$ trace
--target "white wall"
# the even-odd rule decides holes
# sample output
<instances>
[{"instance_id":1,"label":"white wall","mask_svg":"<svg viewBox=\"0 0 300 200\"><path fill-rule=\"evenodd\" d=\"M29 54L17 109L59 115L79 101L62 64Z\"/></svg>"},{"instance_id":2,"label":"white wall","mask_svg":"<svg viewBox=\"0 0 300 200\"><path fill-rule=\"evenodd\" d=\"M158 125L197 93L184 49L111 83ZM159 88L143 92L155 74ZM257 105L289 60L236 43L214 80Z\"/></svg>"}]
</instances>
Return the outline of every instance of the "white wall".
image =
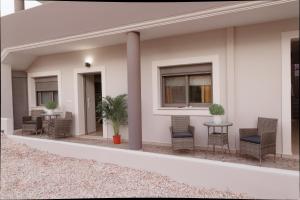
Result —
<instances>
[{"instance_id":1,"label":"white wall","mask_svg":"<svg viewBox=\"0 0 300 200\"><path fill-rule=\"evenodd\" d=\"M238 128L243 127L255 127L258 116L279 118L278 136L281 134L281 48L281 32L298 29L298 19L290 19L269 23L239 27L235 27L234 40L235 84L235 116L236 120L229 137L231 149L239 145L235 142L238 137ZM170 143L170 134L168 128L171 125L170 116L154 115L152 105L152 83L151 70L153 61L171 59L216 55L219 55L220 71L220 82L221 88L220 101L227 110L226 81L227 29L217 30L145 41L141 42L141 71L142 105L142 121L143 141L165 143ZM126 45L118 45L109 47L45 56L38 58L27 71L32 72L50 70L60 70L62 78L62 104L67 104L69 109L74 113L74 97L73 70L80 67L84 68L84 57L91 56L94 60L92 66L105 66L106 74L106 94L113 96L127 92ZM191 124L195 127L196 145L206 146L207 142L207 129L201 124L211 118L203 116L191 116ZM120 131L124 138L127 138L127 128L125 127ZM277 150L281 152L280 137L278 137L278 141ZM108 136L112 137L112 129L109 125Z\"/></svg>"},{"instance_id":2,"label":"white wall","mask_svg":"<svg viewBox=\"0 0 300 200\"><path fill-rule=\"evenodd\" d=\"M282 83L281 68L281 33L299 29L299 19L295 19L293 20L285 20L277 22L240 27L236 28L235 48L236 82L236 112L237 124L241 127L255 127L257 122L257 116L276 118L278 119L277 140L277 151L282 152L281 117Z\"/></svg>"},{"instance_id":3,"label":"white wall","mask_svg":"<svg viewBox=\"0 0 300 200\"><path fill-rule=\"evenodd\" d=\"M61 98L61 108L65 111L71 111L74 115L76 112L74 90L74 70L78 70L80 68L86 68L84 65L85 58L89 56L93 58L93 63L91 67L90 67L92 71L93 67L101 66L105 66L106 72L106 95L115 96L120 94L127 93L127 81L126 58L126 45L119 45L110 47L87 50L88 51L79 51L61 54L50 55L41 57L34 61L27 71L29 73L33 73L47 71L60 71L61 79L61 96L58 98ZM127 136L127 127L121 127L121 134L126 140ZM112 127L108 125L108 137L112 137L113 133ZM76 120L79 116L74 116ZM75 125L73 128L75 132Z\"/></svg>"},{"instance_id":4,"label":"white wall","mask_svg":"<svg viewBox=\"0 0 300 200\"><path fill-rule=\"evenodd\" d=\"M204 56L218 55L220 66L220 83L221 87L220 102L226 107L226 98L225 94L226 90L225 74L226 70L226 29L220 29L222 30L217 30L187 35L177 36L166 38L151 40L143 42L141 46L142 50L141 64L142 64L141 74L142 78L142 120L143 140L147 141L165 143L170 143L171 141L169 127L171 124L171 117L169 116L153 115L152 103L152 77L150 76L152 72L152 61L184 58ZM191 123L195 128L195 144L205 146L207 143L207 128L202 125L205 121L210 120L210 117L202 116L191 116Z\"/></svg>"},{"instance_id":5,"label":"white wall","mask_svg":"<svg viewBox=\"0 0 300 200\"><path fill-rule=\"evenodd\" d=\"M4 131L9 134L12 134L13 130L13 112L12 93L12 78L11 67L10 65L2 64L1 62L1 130L5 130Z\"/></svg>"}]
</instances>

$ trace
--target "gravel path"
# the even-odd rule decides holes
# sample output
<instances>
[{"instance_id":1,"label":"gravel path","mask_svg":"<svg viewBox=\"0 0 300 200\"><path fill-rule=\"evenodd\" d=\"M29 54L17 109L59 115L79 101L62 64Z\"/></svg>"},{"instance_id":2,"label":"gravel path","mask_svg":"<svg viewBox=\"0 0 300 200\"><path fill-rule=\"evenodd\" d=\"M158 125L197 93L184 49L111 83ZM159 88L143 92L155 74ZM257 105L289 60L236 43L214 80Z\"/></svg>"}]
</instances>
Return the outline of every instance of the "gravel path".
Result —
<instances>
[{"instance_id":1,"label":"gravel path","mask_svg":"<svg viewBox=\"0 0 300 200\"><path fill-rule=\"evenodd\" d=\"M241 194L235 194L228 191L222 192L210 189L199 188L176 182L165 176L150 172L123 167L111 164L98 163L95 161L63 157L34 149L22 144L16 143L2 135L1 138L1 182L0 199L14 199L18 198L27 199L31 198L35 199L62 198L81 198L104 197L191 197L214 198L244 198L245 196Z\"/></svg>"}]
</instances>

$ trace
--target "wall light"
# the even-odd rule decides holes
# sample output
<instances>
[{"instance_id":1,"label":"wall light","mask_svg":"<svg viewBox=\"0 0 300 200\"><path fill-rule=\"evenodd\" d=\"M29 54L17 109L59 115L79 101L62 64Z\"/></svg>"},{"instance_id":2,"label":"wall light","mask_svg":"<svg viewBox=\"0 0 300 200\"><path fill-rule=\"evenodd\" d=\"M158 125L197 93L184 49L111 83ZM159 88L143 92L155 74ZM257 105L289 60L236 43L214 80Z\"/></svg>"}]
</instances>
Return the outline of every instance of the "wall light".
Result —
<instances>
[{"instance_id":1,"label":"wall light","mask_svg":"<svg viewBox=\"0 0 300 200\"><path fill-rule=\"evenodd\" d=\"M86 67L90 67L92 63L93 59L91 57L87 57L85 60L85 65Z\"/></svg>"}]
</instances>

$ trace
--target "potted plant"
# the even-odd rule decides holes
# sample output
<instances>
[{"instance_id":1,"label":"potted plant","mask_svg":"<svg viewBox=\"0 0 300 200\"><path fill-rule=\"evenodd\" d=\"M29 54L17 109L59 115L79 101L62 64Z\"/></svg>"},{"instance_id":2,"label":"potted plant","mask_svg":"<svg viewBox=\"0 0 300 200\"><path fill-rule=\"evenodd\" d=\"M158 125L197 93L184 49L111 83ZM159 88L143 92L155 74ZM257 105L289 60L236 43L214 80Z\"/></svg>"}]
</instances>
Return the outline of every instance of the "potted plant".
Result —
<instances>
[{"instance_id":1,"label":"potted plant","mask_svg":"<svg viewBox=\"0 0 300 200\"><path fill-rule=\"evenodd\" d=\"M213 114L213 122L216 124L218 124L222 123L222 114L223 116L225 112L223 106L219 104L213 104L209 107L209 111L212 116Z\"/></svg>"},{"instance_id":2,"label":"potted plant","mask_svg":"<svg viewBox=\"0 0 300 200\"><path fill-rule=\"evenodd\" d=\"M54 101L48 101L46 105L47 110L48 108L48 112L49 114L53 114L53 110L56 109L57 105L58 104Z\"/></svg>"},{"instance_id":3,"label":"potted plant","mask_svg":"<svg viewBox=\"0 0 300 200\"><path fill-rule=\"evenodd\" d=\"M115 97L112 97L108 96L104 97L102 101L98 102L97 109L98 110L102 109L101 110L102 114L102 118L111 121L114 132L113 140L114 144L120 144L121 142L121 137L119 132L120 130L120 126L126 123L127 123L128 114L127 113L127 107L126 94L122 94L124 95L119 95Z\"/></svg>"}]
</instances>

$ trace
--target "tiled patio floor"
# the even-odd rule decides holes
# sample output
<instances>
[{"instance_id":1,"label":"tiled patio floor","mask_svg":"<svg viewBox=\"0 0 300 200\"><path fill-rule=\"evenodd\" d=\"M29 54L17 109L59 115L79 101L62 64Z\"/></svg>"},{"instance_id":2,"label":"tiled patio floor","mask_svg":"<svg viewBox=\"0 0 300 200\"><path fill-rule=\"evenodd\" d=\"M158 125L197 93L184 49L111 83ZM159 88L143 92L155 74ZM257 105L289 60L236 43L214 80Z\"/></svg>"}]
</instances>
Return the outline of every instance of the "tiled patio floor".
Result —
<instances>
[{"instance_id":1,"label":"tiled patio floor","mask_svg":"<svg viewBox=\"0 0 300 200\"><path fill-rule=\"evenodd\" d=\"M147 152L158 153L173 155L179 156L199 158L227 162L246 164L257 166L259 166L259 161L253 158L244 156L240 156L235 153L223 153L219 151L213 152L212 148L209 150L201 150L196 148L195 152L189 151L179 151L173 152L170 146L163 146L157 145L143 144L143 151ZM128 149L128 143L122 140L122 144L117 145L113 144L112 139L104 139L98 136L82 135L84 136L80 136L65 138L55 139L59 141L64 141L85 144L115 148ZM266 167L278 168L292 170L299 170L299 159L283 158L277 157L275 163L273 160L273 155L267 155L263 160L261 166ZM30 135L26 134L25 136L39 138L50 139L47 135L43 134L44 135Z\"/></svg>"}]
</instances>

